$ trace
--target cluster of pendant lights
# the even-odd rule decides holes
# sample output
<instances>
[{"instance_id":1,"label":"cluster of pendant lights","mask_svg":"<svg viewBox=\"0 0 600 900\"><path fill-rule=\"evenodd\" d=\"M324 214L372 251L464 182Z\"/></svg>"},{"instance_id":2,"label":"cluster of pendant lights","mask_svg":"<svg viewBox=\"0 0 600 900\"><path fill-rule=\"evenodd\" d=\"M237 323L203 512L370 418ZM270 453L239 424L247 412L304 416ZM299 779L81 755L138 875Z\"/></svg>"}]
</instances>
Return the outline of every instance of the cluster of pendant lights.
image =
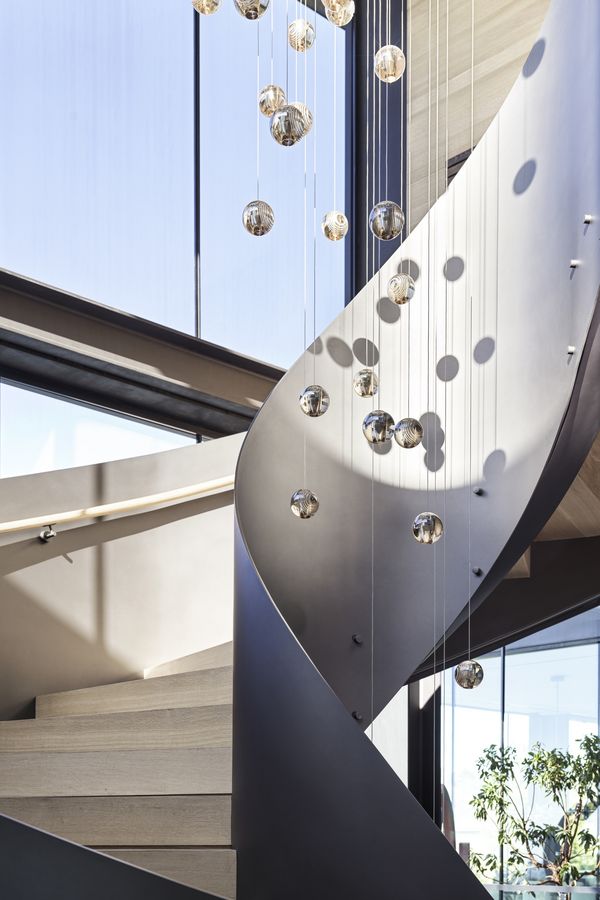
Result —
<instances>
[{"instance_id":1,"label":"cluster of pendant lights","mask_svg":"<svg viewBox=\"0 0 600 900\"><path fill-rule=\"evenodd\" d=\"M283 147L293 146L309 134L313 124L313 114L305 104L297 101L289 102L282 87L270 83L259 92L258 102L260 113L269 119L272 138ZM372 445L384 444L394 439L402 449L413 449L422 443L423 428L419 420L409 417L401 418L396 424L390 414L382 410L373 410L366 415L362 427L365 438ZM375 204L369 215L369 228L377 239L387 241L396 239L401 235L405 222L404 212L396 202L387 199ZM382 82L389 84L398 81L405 71L406 61L403 51L395 45L385 45L376 52L373 71ZM273 210L267 202L257 199L245 205L242 219L245 229L254 236L263 236L272 229L275 219ZM415 540L422 544L434 544L443 536L443 521L434 512L423 512L416 516L411 529ZM314 384L306 387L300 394L299 401L302 412L309 417L319 417L326 413L330 405L330 396L322 386ZM314 26L305 19L296 19L288 26L288 44L295 52L304 53L311 49L316 37ZM290 502L291 512L300 519L311 519L319 510L319 500L311 489L301 488L293 492ZM388 298L397 305L403 305L411 300L415 292L415 282L409 274L400 272L388 281ZM327 19L338 28L349 24L355 13L355 0L323 0ZM348 231L348 218L340 210L330 210L323 218L321 227L325 237L333 242L343 239ZM475 660L466 660L457 666L454 673L457 684L466 689L477 687L483 680L483 668ZM378 391L378 379L372 368L363 368L353 377L353 389L360 398L374 397ZM257 20L267 11L270 0L233 0L238 12L248 20ZM219 9L222 0L192 0L193 7L201 14L210 15Z\"/></svg>"}]
</instances>

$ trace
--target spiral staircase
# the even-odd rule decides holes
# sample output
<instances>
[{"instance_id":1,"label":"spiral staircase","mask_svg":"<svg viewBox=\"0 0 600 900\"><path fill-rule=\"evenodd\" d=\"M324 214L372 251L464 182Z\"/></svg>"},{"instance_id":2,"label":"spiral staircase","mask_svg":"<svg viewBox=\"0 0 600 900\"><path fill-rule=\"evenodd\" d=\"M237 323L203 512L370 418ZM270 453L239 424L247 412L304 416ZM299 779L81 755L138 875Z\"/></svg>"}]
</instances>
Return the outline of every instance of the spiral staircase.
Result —
<instances>
[{"instance_id":1,"label":"spiral staircase","mask_svg":"<svg viewBox=\"0 0 600 900\"><path fill-rule=\"evenodd\" d=\"M597 302L600 280L600 5L594 0L553 0L546 22L519 79L490 128L446 193L338 318L319 336L279 383L257 417L241 450L236 479L236 563L232 733L227 690L176 715L170 706L120 705L119 696L159 690L148 684L170 678L204 682L207 672L160 674L140 686L106 687L41 700L35 723L10 723L0 737L27 787L0 809L0 842L5 849L0 884L11 898L119 897L174 898L212 894L233 896L233 881L183 877L164 863L165 852L181 853L187 821L196 842L212 840L199 796L212 795L231 797L231 836L220 818L219 852L236 853L238 898L394 899L403 894L484 899L488 894L369 739L370 727L406 682L439 664L441 648L457 661L467 654L467 616L471 611L474 649L491 649L517 630L539 627L539 611L526 598L537 571L533 564L518 603L506 604L507 576L530 546L533 561L541 544L535 542L583 465L600 429L600 338ZM66 795L83 796L76 756L88 751L87 768L100 740L113 741L112 795L128 778L147 787L138 793L164 799L119 807L138 836L119 848L104 843L99 799L89 801L95 832L68 823ZM375 448L362 437L362 419L374 408L423 421L423 447L406 451L391 443ZM47 790L32 754L65 739L80 745L64 757L53 793ZM435 511L444 522L443 538L430 547L413 540L412 521L422 511ZM297 397L307 384L321 384L332 398L329 410L317 419L303 416ZM417 287L410 304L397 308L386 297L387 280L398 271L410 272ZM301 486L315 491L321 507L305 521L290 515L290 495ZM381 386L375 399L358 397L352 388L353 375L365 365L374 368ZM166 797L194 795L187 820L174 813L171 842ZM154 821L160 823L162 862L147 856ZM39 803L43 796L63 797L63 828L57 827L57 799ZM147 749L162 728L169 747ZM117 755L137 753L121 770ZM553 615L569 605L561 593ZM147 710L163 710L152 724Z\"/></svg>"}]
</instances>

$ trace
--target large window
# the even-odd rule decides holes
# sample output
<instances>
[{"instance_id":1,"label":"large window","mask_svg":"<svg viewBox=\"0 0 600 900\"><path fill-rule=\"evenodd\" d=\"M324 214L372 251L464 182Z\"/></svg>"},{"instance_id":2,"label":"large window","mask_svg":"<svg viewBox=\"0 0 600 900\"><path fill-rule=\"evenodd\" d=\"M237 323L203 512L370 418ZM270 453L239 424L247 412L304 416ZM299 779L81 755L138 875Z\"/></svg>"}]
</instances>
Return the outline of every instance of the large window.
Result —
<instances>
[{"instance_id":1,"label":"large window","mask_svg":"<svg viewBox=\"0 0 600 900\"><path fill-rule=\"evenodd\" d=\"M14 386L3 383L0 387L0 476L6 477L91 464L146 454L188 445L195 442L194 436L181 434Z\"/></svg>"},{"instance_id":2,"label":"large window","mask_svg":"<svg viewBox=\"0 0 600 900\"><path fill-rule=\"evenodd\" d=\"M330 242L323 237L320 225L323 215L334 207L334 170L337 208L346 211L345 159L346 33L300 2L274 3L258 22L247 21L238 14L233 3L223 3L217 15L200 18L200 138L201 336L210 341L287 368L344 306L346 241ZM273 82L285 89L288 100L306 103L314 115L314 125L308 136L293 147L279 147L270 134L269 119L258 114L257 89ZM269 234L259 238L249 235L241 226L242 211L246 203L257 198L257 176L261 195L273 208L276 223ZM313 49L301 54L288 49L287 21L306 17L317 31Z\"/></svg>"},{"instance_id":3,"label":"large window","mask_svg":"<svg viewBox=\"0 0 600 900\"><path fill-rule=\"evenodd\" d=\"M0 267L186 332L195 332L194 259L193 11L189 0L120 0L116 2L82 2L78 0L6 0L0 4L0 107L2 111L2 139L0 143Z\"/></svg>"},{"instance_id":4,"label":"large window","mask_svg":"<svg viewBox=\"0 0 600 900\"><path fill-rule=\"evenodd\" d=\"M475 765L484 748L492 744L515 748L519 761L539 741L545 748L577 752L579 740L588 734L598 734L600 659L600 606L560 625L547 629L482 658L485 679L476 690L468 691L457 687L451 669L444 675L442 747L442 780L448 791L454 818L456 847L466 856L469 850L481 853L498 853L497 836L493 826L476 819L469 802L478 789L479 781ZM559 825L557 809L540 797L529 797L537 821ZM586 824L593 832L598 830L598 811L594 812Z\"/></svg>"}]
</instances>

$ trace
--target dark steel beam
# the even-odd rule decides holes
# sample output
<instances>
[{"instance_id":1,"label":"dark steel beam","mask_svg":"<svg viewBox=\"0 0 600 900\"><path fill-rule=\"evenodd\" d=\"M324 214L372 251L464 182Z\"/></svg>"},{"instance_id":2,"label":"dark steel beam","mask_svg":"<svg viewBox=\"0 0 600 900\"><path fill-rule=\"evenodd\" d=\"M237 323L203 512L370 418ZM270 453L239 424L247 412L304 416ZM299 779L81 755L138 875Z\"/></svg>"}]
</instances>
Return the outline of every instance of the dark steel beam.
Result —
<instances>
[{"instance_id":1,"label":"dark steel beam","mask_svg":"<svg viewBox=\"0 0 600 900\"><path fill-rule=\"evenodd\" d=\"M283 371L194 337L0 270L0 377L61 396L178 429L211 436L220 436L246 430Z\"/></svg>"}]
</instances>

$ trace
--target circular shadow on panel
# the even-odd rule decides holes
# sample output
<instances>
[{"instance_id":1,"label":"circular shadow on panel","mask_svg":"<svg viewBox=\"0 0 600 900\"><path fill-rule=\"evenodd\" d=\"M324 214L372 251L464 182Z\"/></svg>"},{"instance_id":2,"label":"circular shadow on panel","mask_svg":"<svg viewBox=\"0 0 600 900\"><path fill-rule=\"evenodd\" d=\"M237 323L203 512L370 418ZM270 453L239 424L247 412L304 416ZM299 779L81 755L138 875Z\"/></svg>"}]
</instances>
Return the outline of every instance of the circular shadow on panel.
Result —
<instances>
[{"instance_id":1,"label":"circular shadow on panel","mask_svg":"<svg viewBox=\"0 0 600 900\"><path fill-rule=\"evenodd\" d=\"M536 160L530 159L523 164L515 176L513 183L513 192L517 195L523 194L530 186L534 179L537 168Z\"/></svg>"},{"instance_id":2,"label":"circular shadow on panel","mask_svg":"<svg viewBox=\"0 0 600 900\"><path fill-rule=\"evenodd\" d=\"M307 352L308 352L314 355L319 355L323 350L323 343L321 338L317 336L316 340L307 347Z\"/></svg>"},{"instance_id":3,"label":"circular shadow on panel","mask_svg":"<svg viewBox=\"0 0 600 900\"><path fill-rule=\"evenodd\" d=\"M401 261L398 267L398 273L404 272L410 275L415 282L419 279L420 275L420 269L418 264L414 260L410 259L405 259Z\"/></svg>"},{"instance_id":4,"label":"circular shadow on panel","mask_svg":"<svg viewBox=\"0 0 600 900\"><path fill-rule=\"evenodd\" d=\"M349 367L352 365L353 359L352 351L346 342L339 338L335 337L329 337L326 342L327 350L332 359L339 365L343 367Z\"/></svg>"},{"instance_id":5,"label":"circular shadow on panel","mask_svg":"<svg viewBox=\"0 0 600 900\"><path fill-rule=\"evenodd\" d=\"M506 453L502 450L498 449L491 452L483 464L483 473L485 478L489 480L499 476L503 473L506 465Z\"/></svg>"},{"instance_id":6,"label":"circular shadow on panel","mask_svg":"<svg viewBox=\"0 0 600 900\"><path fill-rule=\"evenodd\" d=\"M443 451L438 449L434 451L427 451L424 456L424 463L427 469L432 472L436 472L440 470L444 464L445 458Z\"/></svg>"},{"instance_id":7,"label":"circular shadow on panel","mask_svg":"<svg viewBox=\"0 0 600 900\"><path fill-rule=\"evenodd\" d=\"M355 356L359 362L366 366L372 367L378 363L379 359L379 351L373 342L365 338L358 338L354 341L352 349Z\"/></svg>"},{"instance_id":8,"label":"circular shadow on panel","mask_svg":"<svg viewBox=\"0 0 600 900\"><path fill-rule=\"evenodd\" d=\"M372 443L368 442L370 448L375 454L380 455L387 455L391 451L392 447L392 441L390 440L382 443L370 444Z\"/></svg>"},{"instance_id":9,"label":"circular shadow on panel","mask_svg":"<svg viewBox=\"0 0 600 900\"><path fill-rule=\"evenodd\" d=\"M522 72L524 77L529 78L536 72L544 56L546 44L545 39L540 38L533 46L523 66Z\"/></svg>"},{"instance_id":10,"label":"circular shadow on panel","mask_svg":"<svg viewBox=\"0 0 600 900\"><path fill-rule=\"evenodd\" d=\"M423 428L423 436L422 443L426 452L424 456L424 464L428 470L434 472L439 470L443 465L445 458L442 448L445 441L445 433L441 426L441 421L438 415L433 412L426 412L420 417L420 421Z\"/></svg>"},{"instance_id":11,"label":"circular shadow on panel","mask_svg":"<svg viewBox=\"0 0 600 900\"><path fill-rule=\"evenodd\" d=\"M489 337L483 337L476 345L473 352L473 357L476 363L483 364L489 361L493 355L495 350L495 342L493 338Z\"/></svg>"},{"instance_id":12,"label":"circular shadow on panel","mask_svg":"<svg viewBox=\"0 0 600 900\"><path fill-rule=\"evenodd\" d=\"M447 260L444 266L443 273L446 279L451 282L455 282L463 275L465 267L463 259L458 256L453 256Z\"/></svg>"},{"instance_id":13,"label":"circular shadow on panel","mask_svg":"<svg viewBox=\"0 0 600 900\"><path fill-rule=\"evenodd\" d=\"M394 324L400 319L401 311L399 306L391 301L386 296L378 300L376 307L377 313L381 320L389 324Z\"/></svg>"},{"instance_id":14,"label":"circular shadow on panel","mask_svg":"<svg viewBox=\"0 0 600 900\"><path fill-rule=\"evenodd\" d=\"M452 355L448 355L439 360L436 367L436 373L438 378L444 382L448 382L454 379L457 375L459 371L459 363L457 358Z\"/></svg>"}]
</instances>

